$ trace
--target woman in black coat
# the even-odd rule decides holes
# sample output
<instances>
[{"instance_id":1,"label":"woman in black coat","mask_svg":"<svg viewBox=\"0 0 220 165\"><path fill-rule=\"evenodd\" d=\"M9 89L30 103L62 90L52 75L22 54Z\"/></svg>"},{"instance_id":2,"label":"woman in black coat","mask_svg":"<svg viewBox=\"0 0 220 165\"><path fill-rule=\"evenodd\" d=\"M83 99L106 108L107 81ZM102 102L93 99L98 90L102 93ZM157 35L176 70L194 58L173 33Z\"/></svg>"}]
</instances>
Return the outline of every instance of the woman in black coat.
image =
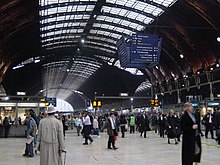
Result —
<instances>
[{"instance_id":1,"label":"woman in black coat","mask_svg":"<svg viewBox=\"0 0 220 165\"><path fill-rule=\"evenodd\" d=\"M178 144L176 137L176 117L174 115L174 111L172 110L170 110L169 115L167 118L167 131L168 135L167 133L168 140L168 144L170 144L170 139L174 139L175 140L175 144Z\"/></svg>"},{"instance_id":2,"label":"woman in black coat","mask_svg":"<svg viewBox=\"0 0 220 165\"><path fill-rule=\"evenodd\" d=\"M201 159L201 150L202 152L201 145L201 140L199 132L199 128L198 126L199 124L194 114L193 113L193 108L191 103L185 103L184 108L184 113L181 119L181 127L183 135L182 142L182 165L193 165L193 162L199 163Z\"/></svg>"}]
</instances>

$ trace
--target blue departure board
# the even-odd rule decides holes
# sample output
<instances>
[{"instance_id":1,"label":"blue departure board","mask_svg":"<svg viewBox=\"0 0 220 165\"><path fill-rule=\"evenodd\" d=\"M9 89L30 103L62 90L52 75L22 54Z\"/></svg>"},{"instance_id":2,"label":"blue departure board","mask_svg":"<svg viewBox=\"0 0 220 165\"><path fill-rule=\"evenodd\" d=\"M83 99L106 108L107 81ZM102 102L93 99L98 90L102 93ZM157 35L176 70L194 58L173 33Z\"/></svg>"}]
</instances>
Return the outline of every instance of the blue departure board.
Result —
<instances>
[{"instance_id":1,"label":"blue departure board","mask_svg":"<svg viewBox=\"0 0 220 165\"><path fill-rule=\"evenodd\" d=\"M146 63L155 62L159 62L160 56L160 51L161 43L159 37L156 35L150 35L136 34L132 34L131 41L131 48L130 63Z\"/></svg>"}]
</instances>

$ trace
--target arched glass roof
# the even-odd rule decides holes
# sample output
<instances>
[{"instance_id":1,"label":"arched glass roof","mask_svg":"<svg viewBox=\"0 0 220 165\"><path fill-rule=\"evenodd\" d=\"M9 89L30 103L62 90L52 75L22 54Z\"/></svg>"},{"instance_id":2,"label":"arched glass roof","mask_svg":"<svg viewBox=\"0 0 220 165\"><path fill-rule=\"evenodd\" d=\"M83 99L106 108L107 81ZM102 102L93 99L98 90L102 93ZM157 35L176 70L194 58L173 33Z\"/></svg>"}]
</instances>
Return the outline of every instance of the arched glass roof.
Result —
<instances>
[{"instance_id":1,"label":"arched glass roof","mask_svg":"<svg viewBox=\"0 0 220 165\"><path fill-rule=\"evenodd\" d=\"M132 34L130 33L140 32L144 30L146 26L155 21L155 19L165 12L167 8L174 4L178 0L40 0L40 13L41 37L42 47L46 49L53 49L65 47L76 47L80 44L80 40L84 38L85 42L84 47L99 50L105 53L113 55L116 53L116 42L122 35L127 36Z\"/></svg>"}]
</instances>

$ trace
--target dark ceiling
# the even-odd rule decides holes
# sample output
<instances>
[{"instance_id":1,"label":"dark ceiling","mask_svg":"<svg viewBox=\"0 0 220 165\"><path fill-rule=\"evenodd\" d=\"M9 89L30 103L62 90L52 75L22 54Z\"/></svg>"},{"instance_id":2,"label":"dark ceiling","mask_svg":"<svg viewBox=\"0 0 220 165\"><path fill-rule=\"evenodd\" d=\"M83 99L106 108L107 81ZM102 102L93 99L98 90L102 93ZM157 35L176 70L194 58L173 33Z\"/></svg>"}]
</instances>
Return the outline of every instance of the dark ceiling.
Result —
<instances>
[{"instance_id":1,"label":"dark ceiling","mask_svg":"<svg viewBox=\"0 0 220 165\"><path fill-rule=\"evenodd\" d=\"M109 95L117 95L121 92L129 92L132 96L135 90L141 83L147 79L154 85L162 84L195 74L199 71L208 71L219 63L220 57L220 43L216 41L220 34L220 4L219 0L200 1L198 0L178 0L174 5L165 3L172 0L163 1L161 5L155 0L123 1L100 0L76 1L67 0L62 2L58 0L52 1L55 4L49 4L49 0L32 1L28 0L1 0L0 5L0 79L8 95L15 95L17 91L21 90L25 91L30 95L46 95L50 88L50 96L61 98L66 94L65 99L74 104L78 103L79 107L83 105L82 100L73 90L80 91L84 93L86 97L92 99L94 93ZM133 75L115 66L118 60L116 48L116 41L122 35L130 35L130 32L139 32L147 34L157 34L163 38L160 62L157 67L141 69L144 76ZM24 67L17 69L12 68L22 64ZM82 38L85 39L85 44L80 43ZM147 9L153 7L157 8L151 11ZM47 89L46 93L38 91ZM160 11L164 11L161 15L157 15ZM33 60L25 63L29 58ZM181 53L185 58L180 58ZM39 60L36 64L33 62Z\"/></svg>"}]
</instances>

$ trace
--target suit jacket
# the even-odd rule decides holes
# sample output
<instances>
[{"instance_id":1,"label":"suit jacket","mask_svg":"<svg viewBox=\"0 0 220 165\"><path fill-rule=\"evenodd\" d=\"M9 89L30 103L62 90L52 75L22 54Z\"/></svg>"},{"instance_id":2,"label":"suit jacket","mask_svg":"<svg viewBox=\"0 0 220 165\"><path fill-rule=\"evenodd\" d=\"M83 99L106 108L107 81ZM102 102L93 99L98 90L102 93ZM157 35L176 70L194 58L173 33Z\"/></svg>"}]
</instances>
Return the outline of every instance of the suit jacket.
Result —
<instances>
[{"instance_id":1,"label":"suit jacket","mask_svg":"<svg viewBox=\"0 0 220 165\"><path fill-rule=\"evenodd\" d=\"M107 129L107 134L110 136L117 136L118 132L117 126L115 121L115 127L116 135L112 128L111 122L109 118L105 121L105 122L101 129L102 132L104 129Z\"/></svg>"}]
</instances>

